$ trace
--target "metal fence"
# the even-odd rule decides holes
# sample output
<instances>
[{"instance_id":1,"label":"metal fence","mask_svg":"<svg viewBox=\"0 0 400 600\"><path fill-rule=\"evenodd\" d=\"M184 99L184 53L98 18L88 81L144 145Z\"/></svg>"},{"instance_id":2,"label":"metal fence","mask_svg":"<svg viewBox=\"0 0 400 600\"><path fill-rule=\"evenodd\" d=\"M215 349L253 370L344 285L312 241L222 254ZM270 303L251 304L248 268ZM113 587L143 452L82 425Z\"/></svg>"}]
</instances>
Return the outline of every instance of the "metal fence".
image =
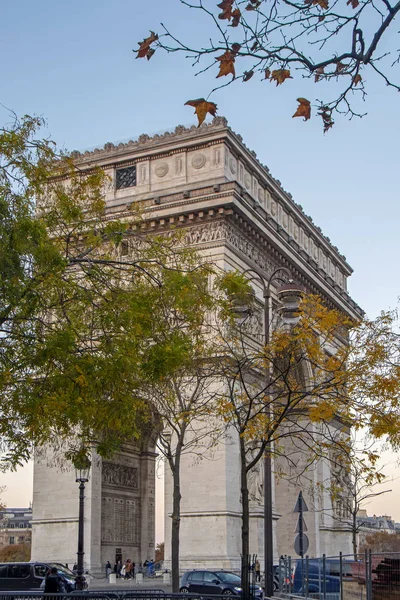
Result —
<instances>
[{"instance_id":1,"label":"metal fence","mask_svg":"<svg viewBox=\"0 0 400 600\"><path fill-rule=\"evenodd\" d=\"M303 559L294 560L290 557L282 557L277 568L279 580L277 594L284 597L298 597L319 600L400 600L400 553L383 553L377 554L367 551L355 559L353 555L323 556L319 558L311 558L307 556Z\"/></svg>"}]
</instances>

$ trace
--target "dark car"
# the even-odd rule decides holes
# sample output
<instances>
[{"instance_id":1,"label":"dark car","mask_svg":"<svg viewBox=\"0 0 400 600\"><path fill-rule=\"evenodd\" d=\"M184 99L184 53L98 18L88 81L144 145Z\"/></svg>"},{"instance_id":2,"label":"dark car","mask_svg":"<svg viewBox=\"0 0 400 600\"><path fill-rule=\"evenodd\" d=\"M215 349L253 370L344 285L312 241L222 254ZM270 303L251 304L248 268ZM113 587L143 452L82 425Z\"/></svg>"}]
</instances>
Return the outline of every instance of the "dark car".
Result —
<instances>
[{"instance_id":1,"label":"dark car","mask_svg":"<svg viewBox=\"0 0 400 600\"><path fill-rule=\"evenodd\" d=\"M182 577L180 585L180 592L185 593L218 595L233 596L240 596L242 592L241 578L236 574L231 572L218 570L213 571L208 570L187 571ZM260 586L256 585L252 586L253 595L258 599L263 599L263 591Z\"/></svg>"},{"instance_id":2,"label":"dark car","mask_svg":"<svg viewBox=\"0 0 400 600\"><path fill-rule=\"evenodd\" d=\"M75 576L71 571L62 565L57 563L31 562L32 563L22 562L12 562L8 563L0 563L0 591L30 591L43 589L45 578L51 567L56 567L58 574L63 581L66 591L69 592L75 588Z\"/></svg>"},{"instance_id":3,"label":"dark car","mask_svg":"<svg viewBox=\"0 0 400 600\"><path fill-rule=\"evenodd\" d=\"M308 592L314 594L320 594L324 593L331 594L339 594L341 585L341 579L352 580L357 571L357 561L351 561L343 560L340 573L340 559L334 559L326 558L325 565L321 559L310 559L307 566L305 561L299 561L297 562L294 574L293 593L303 593L307 587Z\"/></svg>"}]
</instances>

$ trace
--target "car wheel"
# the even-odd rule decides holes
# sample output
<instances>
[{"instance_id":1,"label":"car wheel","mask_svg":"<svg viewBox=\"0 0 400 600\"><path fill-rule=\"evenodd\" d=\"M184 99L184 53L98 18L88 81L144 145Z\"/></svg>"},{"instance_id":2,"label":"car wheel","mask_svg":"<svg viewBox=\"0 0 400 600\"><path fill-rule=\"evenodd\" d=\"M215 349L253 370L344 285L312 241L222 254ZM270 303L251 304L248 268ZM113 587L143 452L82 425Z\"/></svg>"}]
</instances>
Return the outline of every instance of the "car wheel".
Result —
<instances>
[{"instance_id":1,"label":"car wheel","mask_svg":"<svg viewBox=\"0 0 400 600\"><path fill-rule=\"evenodd\" d=\"M277 591L279 586L278 587L278 583L274 581L273 584L273 591L275 592Z\"/></svg>"},{"instance_id":2,"label":"car wheel","mask_svg":"<svg viewBox=\"0 0 400 600\"><path fill-rule=\"evenodd\" d=\"M223 597L224 596L232 596L233 594L232 590L228 589L227 589L222 592Z\"/></svg>"},{"instance_id":3,"label":"car wheel","mask_svg":"<svg viewBox=\"0 0 400 600\"><path fill-rule=\"evenodd\" d=\"M189 593L189 589L186 587L181 587L180 589L180 593L188 594Z\"/></svg>"}]
</instances>

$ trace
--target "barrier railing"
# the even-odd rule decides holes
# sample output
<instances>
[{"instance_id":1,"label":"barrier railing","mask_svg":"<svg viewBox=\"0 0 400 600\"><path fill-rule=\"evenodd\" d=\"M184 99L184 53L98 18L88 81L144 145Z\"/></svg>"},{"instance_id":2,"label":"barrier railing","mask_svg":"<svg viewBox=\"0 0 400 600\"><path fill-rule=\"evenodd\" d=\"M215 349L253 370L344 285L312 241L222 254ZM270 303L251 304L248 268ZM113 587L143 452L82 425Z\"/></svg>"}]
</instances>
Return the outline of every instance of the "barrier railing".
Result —
<instances>
[{"instance_id":1,"label":"barrier railing","mask_svg":"<svg viewBox=\"0 0 400 600\"><path fill-rule=\"evenodd\" d=\"M302 559L293 559L289 557L282 557L279 562L279 578L278 591L281 596L296 596L316 600L400 600L400 553L374 553L367 551L355 559L353 555L323 556L319 558L311 558L307 556Z\"/></svg>"}]
</instances>

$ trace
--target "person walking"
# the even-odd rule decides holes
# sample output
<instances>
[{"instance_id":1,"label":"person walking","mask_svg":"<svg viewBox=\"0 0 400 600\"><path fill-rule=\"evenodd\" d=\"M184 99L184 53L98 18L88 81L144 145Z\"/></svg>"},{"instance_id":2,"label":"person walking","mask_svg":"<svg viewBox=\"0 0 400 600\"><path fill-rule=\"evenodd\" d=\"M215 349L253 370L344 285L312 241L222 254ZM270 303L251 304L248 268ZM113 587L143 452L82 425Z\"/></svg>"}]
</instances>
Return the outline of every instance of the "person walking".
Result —
<instances>
[{"instance_id":1,"label":"person walking","mask_svg":"<svg viewBox=\"0 0 400 600\"><path fill-rule=\"evenodd\" d=\"M106 578L108 578L112 571L112 569L110 561L107 561L105 571L106 569Z\"/></svg>"},{"instance_id":2,"label":"person walking","mask_svg":"<svg viewBox=\"0 0 400 600\"><path fill-rule=\"evenodd\" d=\"M258 558L255 562L255 572L256 582L260 582L261 580L261 566L259 561Z\"/></svg>"},{"instance_id":3,"label":"person walking","mask_svg":"<svg viewBox=\"0 0 400 600\"><path fill-rule=\"evenodd\" d=\"M65 587L63 581L59 575L56 567L51 567L50 572L46 577L45 581L44 594L55 593L65 593Z\"/></svg>"},{"instance_id":4,"label":"person walking","mask_svg":"<svg viewBox=\"0 0 400 600\"><path fill-rule=\"evenodd\" d=\"M131 577L131 572L132 564L130 559L127 559L125 565L125 577L126 579L130 579Z\"/></svg>"}]
</instances>

